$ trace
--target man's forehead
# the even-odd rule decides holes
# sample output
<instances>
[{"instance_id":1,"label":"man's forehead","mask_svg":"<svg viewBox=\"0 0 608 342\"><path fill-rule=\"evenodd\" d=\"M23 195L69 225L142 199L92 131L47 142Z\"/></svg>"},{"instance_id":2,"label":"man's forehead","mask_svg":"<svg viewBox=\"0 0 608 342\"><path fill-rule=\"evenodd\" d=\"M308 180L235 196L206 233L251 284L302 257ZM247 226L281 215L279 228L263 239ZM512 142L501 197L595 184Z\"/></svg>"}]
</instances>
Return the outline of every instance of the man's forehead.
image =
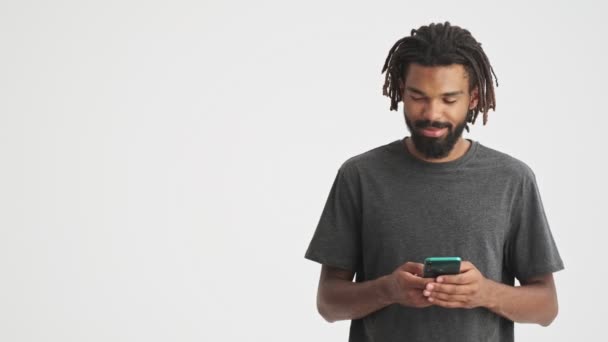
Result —
<instances>
[{"instance_id":1,"label":"man's forehead","mask_svg":"<svg viewBox=\"0 0 608 342\"><path fill-rule=\"evenodd\" d=\"M456 64L437 66L426 66L418 64L411 64L408 68L406 75L405 88L411 91L422 93L430 92L437 93L445 93L464 92L468 90L468 76L466 70L462 64Z\"/></svg>"},{"instance_id":2,"label":"man's forehead","mask_svg":"<svg viewBox=\"0 0 608 342\"><path fill-rule=\"evenodd\" d=\"M468 74L466 68L461 64L437 65L429 66L416 63L411 63L407 68L406 73L406 77L412 75L420 76L424 77L443 76L451 76L451 77L468 79Z\"/></svg>"},{"instance_id":3,"label":"man's forehead","mask_svg":"<svg viewBox=\"0 0 608 342\"><path fill-rule=\"evenodd\" d=\"M456 96L460 95L465 94L465 90L455 90L451 91L445 91L440 93L441 96ZM427 95L427 93L423 90L410 86L406 86L406 90L410 92L422 95Z\"/></svg>"}]
</instances>

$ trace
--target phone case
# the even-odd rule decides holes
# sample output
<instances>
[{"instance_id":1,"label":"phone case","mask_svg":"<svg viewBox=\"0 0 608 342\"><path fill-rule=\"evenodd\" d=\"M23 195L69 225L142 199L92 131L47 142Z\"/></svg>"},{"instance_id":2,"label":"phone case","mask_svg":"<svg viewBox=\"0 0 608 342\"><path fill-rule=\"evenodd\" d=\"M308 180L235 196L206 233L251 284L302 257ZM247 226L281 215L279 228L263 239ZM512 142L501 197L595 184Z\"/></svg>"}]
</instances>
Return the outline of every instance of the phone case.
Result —
<instances>
[{"instance_id":1,"label":"phone case","mask_svg":"<svg viewBox=\"0 0 608 342\"><path fill-rule=\"evenodd\" d=\"M424 273L423 277L428 278L434 278L440 275L453 274L458 274L460 271L461 257L430 257L425 259L424 264Z\"/></svg>"}]
</instances>

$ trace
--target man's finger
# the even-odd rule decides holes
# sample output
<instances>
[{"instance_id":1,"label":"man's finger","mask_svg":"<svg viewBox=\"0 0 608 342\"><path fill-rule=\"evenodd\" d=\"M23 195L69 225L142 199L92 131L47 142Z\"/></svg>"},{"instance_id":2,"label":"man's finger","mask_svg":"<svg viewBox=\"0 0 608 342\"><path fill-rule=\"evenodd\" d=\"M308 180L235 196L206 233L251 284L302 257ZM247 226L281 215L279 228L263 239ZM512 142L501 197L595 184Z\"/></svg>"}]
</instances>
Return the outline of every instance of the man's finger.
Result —
<instances>
[{"instance_id":1,"label":"man's finger","mask_svg":"<svg viewBox=\"0 0 608 342\"><path fill-rule=\"evenodd\" d=\"M466 302L468 297L465 295L448 294L444 293L435 293L437 292L428 293L426 290L424 295L434 300L439 300L447 302L459 302L463 303Z\"/></svg>"},{"instance_id":2,"label":"man's finger","mask_svg":"<svg viewBox=\"0 0 608 342\"><path fill-rule=\"evenodd\" d=\"M462 273L455 275L442 275L436 278L438 283L451 284L455 284L462 285L471 283L474 280L472 272L470 270L463 273Z\"/></svg>"},{"instance_id":3,"label":"man's finger","mask_svg":"<svg viewBox=\"0 0 608 342\"><path fill-rule=\"evenodd\" d=\"M466 307L464 303L463 302L455 301L447 301L440 299L432 297L428 299L432 304L443 307L448 308L464 308Z\"/></svg>"},{"instance_id":4,"label":"man's finger","mask_svg":"<svg viewBox=\"0 0 608 342\"><path fill-rule=\"evenodd\" d=\"M428 283L425 289L434 293L456 294L459 295L467 295L473 293L473 287L469 285L458 285L442 283Z\"/></svg>"},{"instance_id":5,"label":"man's finger","mask_svg":"<svg viewBox=\"0 0 608 342\"><path fill-rule=\"evenodd\" d=\"M423 278L415 275L409 272L404 272L406 282L407 282L408 287L422 289L424 289L428 283L432 282L434 280L431 278Z\"/></svg>"},{"instance_id":6,"label":"man's finger","mask_svg":"<svg viewBox=\"0 0 608 342\"><path fill-rule=\"evenodd\" d=\"M423 272L424 265L420 263L408 262L399 267L401 270L414 274L421 276Z\"/></svg>"},{"instance_id":7,"label":"man's finger","mask_svg":"<svg viewBox=\"0 0 608 342\"><path fill-rule=\"evenodd\" d=\"M463 261L461 262L460 273L463 273L475 268L475 267L471 262L467 261Z\"/></svg>"}]
</instances>

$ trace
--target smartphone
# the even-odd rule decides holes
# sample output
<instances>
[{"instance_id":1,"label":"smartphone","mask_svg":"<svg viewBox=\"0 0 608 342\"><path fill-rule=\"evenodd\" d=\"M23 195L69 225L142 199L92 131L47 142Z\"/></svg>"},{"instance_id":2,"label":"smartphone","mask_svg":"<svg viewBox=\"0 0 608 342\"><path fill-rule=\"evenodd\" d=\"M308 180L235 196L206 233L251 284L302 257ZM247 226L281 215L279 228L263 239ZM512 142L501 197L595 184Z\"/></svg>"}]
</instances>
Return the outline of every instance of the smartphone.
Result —
<instances>
[{"instance_id":1,"label":"smartphone","mask_svg":"<svg viewBox=\"0 0 608 342\"><path fill-rule=\"evenodd\" d=\"M434 278L440 275L445 275L456 274L460 273L461 257L427 257L424 262L424 266L423 277L428 278Z\"/></svg>"}]
</instances>

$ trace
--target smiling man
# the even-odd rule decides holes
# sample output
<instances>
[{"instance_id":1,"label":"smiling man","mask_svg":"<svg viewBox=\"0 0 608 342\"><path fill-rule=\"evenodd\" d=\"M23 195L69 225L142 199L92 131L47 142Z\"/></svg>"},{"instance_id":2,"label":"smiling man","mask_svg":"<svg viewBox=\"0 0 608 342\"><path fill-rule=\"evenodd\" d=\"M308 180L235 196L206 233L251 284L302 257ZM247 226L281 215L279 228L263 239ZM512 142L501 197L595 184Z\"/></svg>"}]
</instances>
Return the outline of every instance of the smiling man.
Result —
<instances>
[{"instance_id":1,"label":"smiling man","mask_svg":"<svg viewBox=\"0 0 608 342\"><path fill-rule=\"evenodd\" d=\"M405 118L407 126L412 134L412 141L406 140L408 147L416 157L432 162L442 162L454 159L465 152L470 145L461 135L467 124L467 113L476 107L478 100L478 90L473 90L473 94L469 94L469 85L467 73L463 65L455 64L444 66L425 66L415 63L411 63L408 68L408 75L405 87L400 83L400 92L404 92Z\"/></svg>"},{"instance_id":2,"label":"smiling man","mask_svg":"<svg viewBox=\"0 0 608 342\"><path fill-rule=\"evenodd\" d=\"M318 311L328 321L351 320L350 341L513 341L514 322L536 323L547 327L556 317L559 307L552 273L564 269L543 208L534 173L524 162L472 140L463 138L462 134L481 112L485 126L489 110L495 108L494 84L495 76L486 54L470 32L447 23L421 27L394 44L382 70L387 73L383 93L391 99L390 110L397 110L399 101L403 103L405 121L411 135L350 158L339 169L305 257L322 264L317 296ZM423 277L423 260L428 257L457 256L462 258L460 273L429 278ZM515 278L521 285L515 287Z\"/></svg>"}]
</instances>

